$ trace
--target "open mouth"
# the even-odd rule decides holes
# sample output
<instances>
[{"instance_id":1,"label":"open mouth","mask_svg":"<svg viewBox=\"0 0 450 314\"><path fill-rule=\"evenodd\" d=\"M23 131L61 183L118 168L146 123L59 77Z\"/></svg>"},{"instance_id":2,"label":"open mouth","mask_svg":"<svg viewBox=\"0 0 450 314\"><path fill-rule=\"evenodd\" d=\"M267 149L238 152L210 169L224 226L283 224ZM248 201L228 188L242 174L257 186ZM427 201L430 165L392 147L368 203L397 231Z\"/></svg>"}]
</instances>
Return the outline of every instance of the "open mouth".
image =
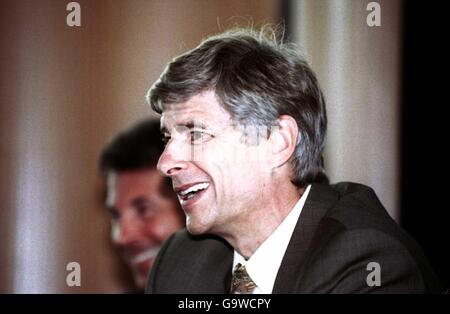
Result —
<instances>
[{"instance_id":1,"label":"open mouth","mask_svg":"<svg viewBox=\"0 0 450 314\"><path fill-rule=\"evenodd\" d=\"M131 260L132 264L139 264L155 258L159 251L160 247L158 246L159 247L152 248L142 252L139 254L134 256Z\"/></svg>"},{"instance_id":2,"label":"open mouth","mask_svg":"<svg viewBox=\"0 0 450 314\"><path fill-rule=\"evenodd\" d=\"M184 189L178 190L177 193L178 196L181 204L182 205L186 204L187 202L191 202L198 198L209 186L210 184L206 182L202 182L204 183L198 183L190 186Z\"/></svg>"}]
</instances>

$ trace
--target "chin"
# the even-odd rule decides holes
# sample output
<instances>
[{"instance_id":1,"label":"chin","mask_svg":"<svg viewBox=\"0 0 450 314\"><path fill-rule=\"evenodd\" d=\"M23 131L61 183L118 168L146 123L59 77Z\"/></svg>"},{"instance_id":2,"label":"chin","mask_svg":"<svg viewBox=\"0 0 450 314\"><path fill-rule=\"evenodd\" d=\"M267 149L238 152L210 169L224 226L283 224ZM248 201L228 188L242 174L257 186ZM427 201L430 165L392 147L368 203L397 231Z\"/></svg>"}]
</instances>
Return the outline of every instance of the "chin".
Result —
<instances>
[{"instance_id":1,"label":"chin","mask_svg":"<svg viewBox=\"0 0 450 314\"><path fill-rule=\"evenodd\" d=\"M151 265L148 260L146 263L140 265L140 267L135 265L132 269L132 272L135 286L137 290L141 290L143 291L145 290L148 278L151 269Z\"/></svg>"},{"instance_id":2,"label":"chin","mask_svg":"<svg viewBox=\"0 0 450 314\"><path fill-rule=\"evenodd\" d=\"M191 222L188 221L186 227L187 230L190 234L195 235L201 235L206 233L211 229L204 225L196 225Z\"/></svg>"},{"instance_id":3,"label":"chin","mask_svg":"<svg viewBox=\"0 0 450 314\"><path fill-rule=\"evenodd\" d=\"M187 231L191 234L194 235L199 235L203 234L202 230L199 229L194 227L188 226L186 226Z\"/></svg>"},{"instance_id":4,"label":"chin","mask_svg":"<svg viewBox=\"0 0 450 314\"><path fill-rule=\"evenodd\" d=\"M141 290L144 291L146 287L147 279L146 277L137 275L139 276L135 276L134 279L135 285L137 290Z\"/></svg>"}]
</instances>

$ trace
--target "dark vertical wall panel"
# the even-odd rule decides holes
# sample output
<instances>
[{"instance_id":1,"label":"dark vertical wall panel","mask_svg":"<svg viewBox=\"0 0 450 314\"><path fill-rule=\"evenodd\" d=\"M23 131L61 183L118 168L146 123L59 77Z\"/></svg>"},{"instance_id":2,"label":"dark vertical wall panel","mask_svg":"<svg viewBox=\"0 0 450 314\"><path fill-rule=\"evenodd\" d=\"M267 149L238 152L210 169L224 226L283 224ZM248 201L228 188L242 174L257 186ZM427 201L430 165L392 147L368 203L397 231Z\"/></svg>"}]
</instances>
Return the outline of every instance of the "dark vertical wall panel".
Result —
<instances>
[{"instance_id":1,"label":"dark vertical wall panel","mask_svg":"<svg viewBox=\"0 0 450 314\"><path fill-rule=\"evenodd\" d=\"M420 242L445 287L450 288L449 225L450 220L448 198L449 177L447 148L448 144L448 84L449 52L444 38L448 28L447 23L446 11L436 5L413 1L405 1L405 26L403 60L404 65L403 80L402 133L402 192L401 217L403 227Z\"/></svg>"}]
</instances>

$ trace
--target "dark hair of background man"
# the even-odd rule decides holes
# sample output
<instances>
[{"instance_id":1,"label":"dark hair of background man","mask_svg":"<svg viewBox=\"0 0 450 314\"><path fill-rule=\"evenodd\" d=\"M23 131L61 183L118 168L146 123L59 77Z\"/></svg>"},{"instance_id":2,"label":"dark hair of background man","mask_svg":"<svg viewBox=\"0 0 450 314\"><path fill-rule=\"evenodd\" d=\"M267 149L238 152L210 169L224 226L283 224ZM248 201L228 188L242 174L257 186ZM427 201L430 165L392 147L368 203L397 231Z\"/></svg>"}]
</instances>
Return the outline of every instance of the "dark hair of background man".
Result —
<instances>
[{"instance_id":1,"label":"dark hair of background man","mask_svg":"<svg viewBox=\"0 0 450 314\"><path fill-rule=\"evenodd\" d=\"M127 171L139 170L147 168L155 168L159 158L164 149L163 141L154 139L161 139L159 122L156 120L146 120L137 124L130 129L121 132L106 146L101 155L99 162L99 167L102 173L105 174L110 171L120 172Z\"/></svg>"},{"instance_id":2,"label":"dark hair of background man","mask_svg":"<svg viewBox=\"0 0 450 314\"><path fill-rule=\"evenodd\" d=\"M115 172L134 171L138 170L156 168L160 156L164 149L164 144L161 136L159 120L153 119L148 119L142 121L123 131L117 135L106 145L101 154L99 160L99 168L102 174L106 176L111 171ZM165 178L164 194L172 195L172 184L170 178Z\"/></svg>"}]
</instances>

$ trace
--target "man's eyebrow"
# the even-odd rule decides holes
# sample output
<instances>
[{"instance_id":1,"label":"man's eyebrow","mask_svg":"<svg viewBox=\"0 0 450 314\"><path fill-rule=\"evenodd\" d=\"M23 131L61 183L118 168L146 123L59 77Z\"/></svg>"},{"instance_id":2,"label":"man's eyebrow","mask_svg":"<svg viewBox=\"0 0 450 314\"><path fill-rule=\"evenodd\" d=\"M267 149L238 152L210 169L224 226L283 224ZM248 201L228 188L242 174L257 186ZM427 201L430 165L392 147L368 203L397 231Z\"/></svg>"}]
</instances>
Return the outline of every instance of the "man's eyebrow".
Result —
<instances>
[{"instance_id":1,"label":"man's eyebrow","mask_svg":"<svg viewBox=\"0 0 450 314\"><path fill-rule=\"evenodd\" d=\"M131 201L132 206L137 207L142 206L148 203L149 203L149 199L145 196L139 196L135 198Z\"/></svg>"},{"instance_id":2,"label":"man's eyebrow","mask_svg":"<svg viewBox=\"0 0 450 314\"><path fill-rule=\"evenodd\" d=\"M194 121L190 120L185 122L177 124L176 126L183 126L188 128L189 129L196 128L194 127L199 127L203 129L205 129L208 127L201 121Z\"/></svg>"},{"instance_id":3,"label":"man's eyebrow","mask_svg":"<svg viewBox=\"0 0 450 314\"><path fill-rule=\"evenodd\" d=\"M190 120L188 121L179 123L175 125L175 128L180 127L184 127L188 129L192 129L196 127L200 127L202 129L208 129L208 126L204 123L201 121L196 121ZM164 126L162 126L160 130L162 134L166 133L170 133L166 127Z\"/></svg>"}]
</instances>

